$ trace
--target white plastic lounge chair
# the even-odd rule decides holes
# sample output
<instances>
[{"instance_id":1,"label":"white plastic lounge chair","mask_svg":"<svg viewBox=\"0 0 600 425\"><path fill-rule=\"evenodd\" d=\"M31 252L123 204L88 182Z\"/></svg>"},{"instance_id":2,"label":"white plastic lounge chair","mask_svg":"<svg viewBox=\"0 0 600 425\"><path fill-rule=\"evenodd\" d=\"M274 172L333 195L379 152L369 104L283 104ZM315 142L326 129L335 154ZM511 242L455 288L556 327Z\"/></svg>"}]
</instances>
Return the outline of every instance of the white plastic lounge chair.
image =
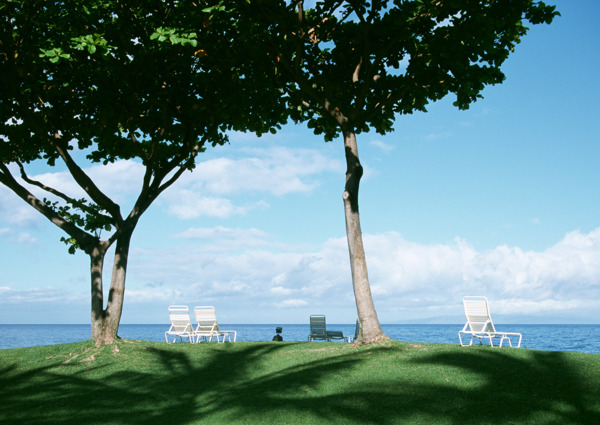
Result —
<instances>
[{"instance_id":1,"label":"white plastic lounge chair","mask_svg":"<svg viewBox=\"0 0 600 425\"><path fill-rule=\"evenodd\" d=\"M167 343L169 343L169 337L172 335L174 344L178 336L183 343L183 338L188 338L190 343L194 342L194 332L190 317L188 306L182 305L171 305L169 308L169 314L171 325L168 331L165 332L165 338Z\"/></svg>"},{"instance_id":2,"label":"white plastic lounge chair","mask_svg":"<svg viewBox=\"0 0 600 425\"><path fill-rule=\"evenodd\" d=\"M235 342L237 337L237 332L233 330L221 330L217 322L215 308L212 306L196 306L194 310L196 322L196 327L194 334L196 338L196 342L206 341L211 342L213 337L216 337L217 342L225 342L225 338L231 343L231 336L233 333L233 342Z\"/></svg>"},{"instance_id":3,"label":"white plastic lounge chair","mask_svg":"<svg viewBox=\"0 0 600 425\"><path fill-rule=\"evenodd\" d=\"M467 321L463 329L458 333L461 346L471 346L474 338L478 338L481 344L483 339L488 338L490 346L494 346L493 341L494 338L500 338L499 348L506 340L512 348L512 342L510 336L516 338L518 335L518 343L516 348L520 348L522 337L521 333L505 332L497 332L491 318L488 301L486 297L480 296L467 296L463 298L464 309ZM462 338L463 334L472 336L469 344L464 344Z\"/></svg>"},{"instance_id":4,"label":"white plastic lounge chair","mask_svg":"<svg viewBox=\"0 0 600 425\"><path fill-rule=\"evenodd\" d=\"M308 341L320 340L329 341L330 339L326 331L326 322L325 315L310 315L310 333L308 336Z\"/></svg>"}]
</instances>

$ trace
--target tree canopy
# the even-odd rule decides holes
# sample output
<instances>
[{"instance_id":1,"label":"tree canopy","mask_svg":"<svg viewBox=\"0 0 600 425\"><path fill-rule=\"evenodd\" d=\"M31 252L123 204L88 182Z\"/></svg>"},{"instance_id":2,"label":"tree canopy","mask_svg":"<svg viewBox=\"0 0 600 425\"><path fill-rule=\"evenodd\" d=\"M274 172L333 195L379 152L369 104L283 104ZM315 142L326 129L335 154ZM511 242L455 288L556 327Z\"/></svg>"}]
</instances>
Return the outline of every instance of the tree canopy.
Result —
<instances>
[{"instance_id":1,"label":"tree canopy","mask_svg":"<svg viewBox=\"0 0 600 425\"><path fill-rule=\"evenodd\" d=\"M292 108L291 116L299 121L306 121L309 127L329 141L341 133L336 108L353 127L356 134L373 129L382 134L391 131L397 115L426 110L426 105L450 94L456 95L454 105L461 109L467 109L471 103L481 97L484 86L501 83L505 78L501 66L529 29L526 24L550 23L557 14L555 7L531 0L490 0L484 1L462 0L397 0L353 1L325 0L315 2L272 0L255 0L250 7L259 9L267 44L281 75L287 79L284 84L289 94Z\"/></svg>"},{"instance_id":2,"label":"tree canopy","mask_svg":"<svg viewBox=\"0 0 600 425\"><path fill-rule=\"evenodd\" d=\"M92 331L94 338L102 332L109 332L106 342L115 337L121 312L128 252L131 235L140 217L157 197L186 171L194 168L196 156L208 147L226 143L228 130L263 132L275 130L285 118L277 90L265 90L274 72L269 61L262 67L251 26L226 14L221 14L215 2L149 0L141 3L137 1L86 0L58 2L30 1L6 1L0 8L0 181L67 234L63 238L73 253L78 247L92 258L92 323L99 323L98 332ZM107 164L120 160L133 160L142 164L145 171L132 211L124 212L85 171L85 164ZM30 165L42 162L52 167L60 162L68 171L84 196L68 193L34 178L28 171ZM102 266L106 250L117 241L116 255L107 307L103 309ZM112 322L106 326L100 323L106 319Z\"/></svg>"}]
</instances>

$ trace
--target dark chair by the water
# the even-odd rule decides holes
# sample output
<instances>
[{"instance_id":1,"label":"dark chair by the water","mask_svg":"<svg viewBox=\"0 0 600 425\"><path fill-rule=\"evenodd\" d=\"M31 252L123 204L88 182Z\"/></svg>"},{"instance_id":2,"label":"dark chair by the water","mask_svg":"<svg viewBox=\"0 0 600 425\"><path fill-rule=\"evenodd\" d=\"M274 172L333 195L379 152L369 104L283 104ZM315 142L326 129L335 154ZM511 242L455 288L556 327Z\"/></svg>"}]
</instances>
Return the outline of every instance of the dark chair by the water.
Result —
<instances>
[{"instance_id":1,"label":"dark chair by the water","mask_svg":"<svg viewBox=\"0 0 600 425\"><path fill-rule=\"evenodd\" d=\"M336 340L346 340L350 341L350 337L344 336L342 331L328 331L326 328L326 320L325 315L310 315L310 333L308 337L308 341L319 340L329 341Z\"/></svg>"},{"instance_id":2,"label":"dark chair by the water","mask_svg":"<svg viewBox=\"0 0 600 425\"><path fill-rule=\"evenodd\" d=\"M329 341L330 339L327 333L326 328L326 322L325 315L310 315L310 333L308 336L308 341L320 340Z\"/></svg>"},{"instance_id":3,"label":"dark chair by the water","mask_svg":"<svg viewBox=\"0 0 600 425\"><path fill-rule=\"evenodd\" d=\"M348 337L348 342L353 342L357 340L360 334L360 322L357 318L356 323L354 337Z\"/></svg>"}]
</instances>

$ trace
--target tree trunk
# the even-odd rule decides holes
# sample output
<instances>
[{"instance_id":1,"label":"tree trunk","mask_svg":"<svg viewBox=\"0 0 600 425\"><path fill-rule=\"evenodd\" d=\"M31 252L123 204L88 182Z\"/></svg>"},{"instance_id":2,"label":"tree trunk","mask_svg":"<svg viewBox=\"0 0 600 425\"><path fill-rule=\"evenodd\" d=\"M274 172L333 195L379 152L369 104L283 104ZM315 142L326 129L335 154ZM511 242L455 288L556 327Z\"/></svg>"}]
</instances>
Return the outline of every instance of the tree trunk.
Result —
<instances>
[{"instance_id":1,"label":"tree trunk","mask_svg":"<svg viewBox=\"0 0 600 425\"><path fill-rule=\"evenodd\" d=\"M99 245L93 248L89 254L91 262L90 270L91 272L91 327L92 339L98 344L103 333L104 316L103 307L103 284L102 275L105 253L106 255L106 250Z\"/></svg>"},{"instance_id":2,"label":"tree trunk","mask_svg":"<svg viewBox=\"0 0 600 425\"><path fill-rule=\"evenodd\" d=\"M358 193L360 180L364 171L359 161L356 138L353 130L343 130L345 154L347 165L345 190L343 196L346 224L346 228L354 293L361 330L358 341L359 344L369 344L383 338L387 338L381 328L371 295L361 230L358 205Z\"/></svg>"},{"instance_id":3,"label":"tree trunk","mask_svg":"<svg viewBox=\"0 0 600 425\"><path fill-rule=\"evenodd\" d=\"M106 249L98 248L93 250L91 255L92 305L91 319L92 338L95 342L96 346L115 343L118 339L118 329L122 312L123 304L128 256L132 232L130 229L122 233L117 240L109 293L106 308L103 308L102 266L103 266Z\"/></svg>"}]
</instances>

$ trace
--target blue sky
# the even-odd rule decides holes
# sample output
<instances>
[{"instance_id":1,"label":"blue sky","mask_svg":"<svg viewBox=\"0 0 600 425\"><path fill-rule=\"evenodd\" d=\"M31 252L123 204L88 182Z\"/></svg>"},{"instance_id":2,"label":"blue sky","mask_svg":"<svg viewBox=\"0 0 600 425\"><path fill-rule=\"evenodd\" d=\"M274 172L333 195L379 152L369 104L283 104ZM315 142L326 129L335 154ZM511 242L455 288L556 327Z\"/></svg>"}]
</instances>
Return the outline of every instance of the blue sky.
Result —
<instances>
[{"instance_id":1,"label":"blue sky","mask_svg":"<svg viewBox=\"0 0 600 425\"><path fill-rule=\"evenodd\" d=\"M497 323L600 323L600 90L597 77L600 66L600 3L594 0L556 1L562 15L550 26L533 26L504 67L506 83L485 89L483 98L467 111L456 111L450 98L429 106L429 113L398 117L394 132L383 137L374 133L358 135L360 158L366 170L360 189L360 213L374 301L381 323L463 323L462 295L486 295ZM133 238L122 323L166 323L168 304L214 305L222 323L307 323L309 314L326 314L330 323L354 323L356 315L350 275L342 201L345 169L341 139L327 144L301 126L289 125L276 135L259 138L249 134L231 134L231 144L203 153L197 168L160 197L141 220ZM60 240L62 233L2 186L0 192L0 323L89 323L90 312L88 258L83 254L69 255ZM88 169L103 189L126 206L134 198L141 169L135 162ZM63 170L36 168L35 173L65 189L72 186Z\"/></svg>"}]
</instances>

